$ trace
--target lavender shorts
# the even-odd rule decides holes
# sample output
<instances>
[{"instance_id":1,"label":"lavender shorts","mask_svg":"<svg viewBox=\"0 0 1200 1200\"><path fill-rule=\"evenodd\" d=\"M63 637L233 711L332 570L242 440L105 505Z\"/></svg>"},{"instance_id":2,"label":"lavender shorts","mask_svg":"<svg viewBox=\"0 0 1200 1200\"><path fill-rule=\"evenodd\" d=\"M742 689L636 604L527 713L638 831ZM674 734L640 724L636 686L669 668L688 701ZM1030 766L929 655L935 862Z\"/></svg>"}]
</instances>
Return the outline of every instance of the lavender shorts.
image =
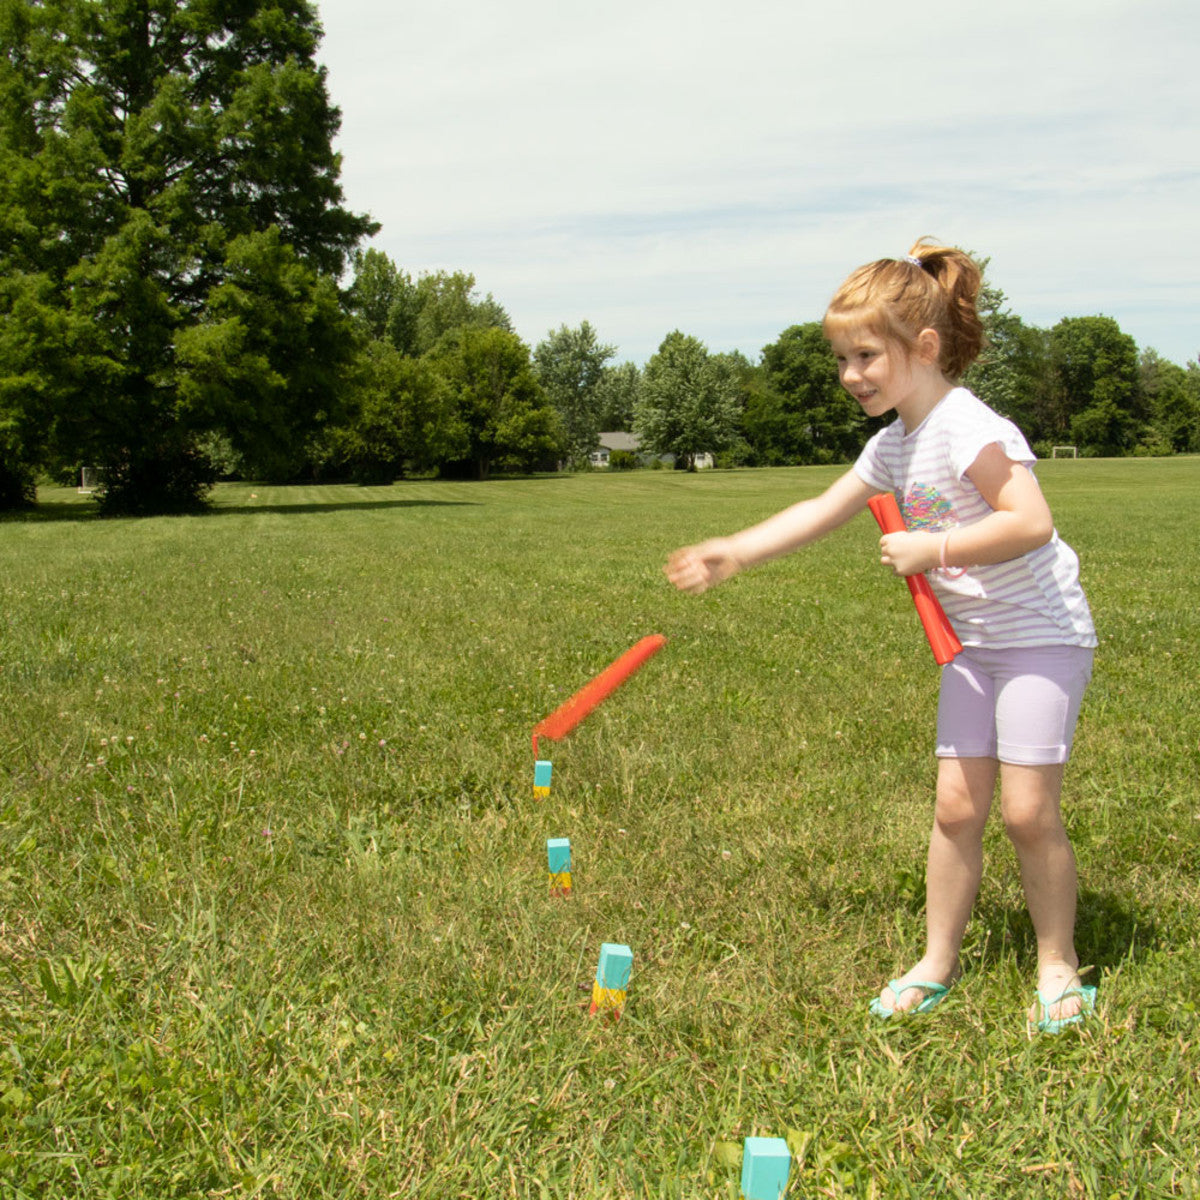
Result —
<instances>
[{"instance_id":1,"label":"lavender shorts","mask_svg":"<svg viewBox=\"0 0 1200 1200\"><path fill-rule=\"evenodd\" d=\"M1092 674L1093 649L1068 645L991 649L967 647L943 668L939 700L937 757L986 757L1017 765L1065 764L1069 756L1084 691Z\"/></svg>"}]
</instances>

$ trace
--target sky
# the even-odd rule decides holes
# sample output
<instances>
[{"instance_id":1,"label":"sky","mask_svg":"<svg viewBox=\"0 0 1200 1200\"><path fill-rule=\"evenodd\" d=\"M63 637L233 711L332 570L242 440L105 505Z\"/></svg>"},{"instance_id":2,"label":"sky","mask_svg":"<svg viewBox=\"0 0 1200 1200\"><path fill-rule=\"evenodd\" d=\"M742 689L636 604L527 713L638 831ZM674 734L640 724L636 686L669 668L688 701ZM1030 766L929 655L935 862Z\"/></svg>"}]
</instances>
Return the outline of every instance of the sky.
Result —
<instances>
[{"instance_id":1,"label":"sky","mask_svg":"<svg viewBox=\"0 0 1200 1200\"><path fill-rule=\"evenodd\" d=\"M1109 315L1143 347L1183 365L1200 354L1200 8L1196 0L935 0L905 5L877 0L606 0L317 0L329 96L341 112L342 184L346 205L383 226L369 243L407 273L465 270L508 311L517 333L533 348L552 330L588 321L621 361L644 363L673 329L698 337L713 352L739 350L752 360L789 325L820 319L831 293L854 267L877 258L902 256L921 235L986 256L988 277L1024 322L1048 328L1064 316Z\"/></svg>"}]
</instances>

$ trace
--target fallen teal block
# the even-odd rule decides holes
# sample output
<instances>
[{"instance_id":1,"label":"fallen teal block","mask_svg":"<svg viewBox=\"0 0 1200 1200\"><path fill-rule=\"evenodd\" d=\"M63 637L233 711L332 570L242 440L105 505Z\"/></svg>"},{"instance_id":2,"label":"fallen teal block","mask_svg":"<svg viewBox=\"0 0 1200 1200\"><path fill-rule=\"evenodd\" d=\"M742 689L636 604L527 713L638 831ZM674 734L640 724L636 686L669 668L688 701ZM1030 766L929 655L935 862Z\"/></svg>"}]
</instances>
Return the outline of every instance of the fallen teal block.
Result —
<instances>
[{"instance_id":1,"label":"fallen teal block","mask_svg":"<svg viewBox=\"0 0 1200 1200\"><path fill-rule=\"evenodd\" d=\"M790 1168L790 1154L786 1142L780 1138L747 1137L744 1144L741 1189L745 1200L778 1200L787 1185Z\"/></svg>"}]
</instances>

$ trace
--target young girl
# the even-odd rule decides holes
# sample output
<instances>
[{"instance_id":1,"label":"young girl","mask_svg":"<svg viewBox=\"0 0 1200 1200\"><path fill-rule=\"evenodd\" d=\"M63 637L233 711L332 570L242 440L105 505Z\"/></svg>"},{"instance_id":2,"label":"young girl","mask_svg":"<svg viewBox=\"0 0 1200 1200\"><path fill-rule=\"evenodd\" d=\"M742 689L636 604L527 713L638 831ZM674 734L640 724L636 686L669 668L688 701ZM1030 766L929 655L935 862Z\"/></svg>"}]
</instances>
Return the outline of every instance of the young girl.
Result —
<instances>
[{"instance_id":1,"label":"young girl","mask_svg":"<svg viewBox=\"0 0 1200 1200\"><path fill-rule=\"evenodd\" d=\"M811 543L852 518L878 492L895 492L908 530L880 538L881 562L902 577L925 571L965 649L942 672L937 729L938 768L935 817L928 854L926 899L927 941L921 960L887 984L870 1006L876 1017L931 1010L942 1000L960 973L960 947L981 878L983 832L998 779L1004 824L1016 851L1038 948L1036 999L1028 1015L1031 1026L1053 1034L1093 1013L1096 988L1081 984L1074 941L1077 882L1074 856L1059 813L1062 777L1097 641L1072 550L1058 539L1047 505L1031 469L1036 459L1019 430L955 382L981 350L983 334L976 307L981 271L963 251L919 241L904 259L874 261L854 272L834 295L823 321L844 387L870 417L892 412L898 418L871 439L854 465L821 495L794 505L754 527L674 552L665 570L676 587L698 595L742 570Z\"/></svg>"}]
</instances>

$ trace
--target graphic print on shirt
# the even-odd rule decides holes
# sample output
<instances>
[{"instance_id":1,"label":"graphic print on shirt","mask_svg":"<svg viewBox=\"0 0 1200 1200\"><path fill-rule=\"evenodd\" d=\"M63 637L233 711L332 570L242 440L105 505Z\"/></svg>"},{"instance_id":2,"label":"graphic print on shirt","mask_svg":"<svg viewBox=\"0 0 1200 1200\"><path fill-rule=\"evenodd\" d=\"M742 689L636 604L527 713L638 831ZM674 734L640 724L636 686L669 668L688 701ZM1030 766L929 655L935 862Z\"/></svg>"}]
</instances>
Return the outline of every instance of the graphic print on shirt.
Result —
<instances>
[{"instance_id":1,"label":"graphic print on shirt","mask_svg":"<svg viewBox=\"0 0 1200 1200\"><path fill-rule=\"evenodd\" d=\"M952 503L935 487L917 483L911 486L901 502L901 506L908 531L937 531L956 526L957 522Z\"/></svg>"}]
</instances>

